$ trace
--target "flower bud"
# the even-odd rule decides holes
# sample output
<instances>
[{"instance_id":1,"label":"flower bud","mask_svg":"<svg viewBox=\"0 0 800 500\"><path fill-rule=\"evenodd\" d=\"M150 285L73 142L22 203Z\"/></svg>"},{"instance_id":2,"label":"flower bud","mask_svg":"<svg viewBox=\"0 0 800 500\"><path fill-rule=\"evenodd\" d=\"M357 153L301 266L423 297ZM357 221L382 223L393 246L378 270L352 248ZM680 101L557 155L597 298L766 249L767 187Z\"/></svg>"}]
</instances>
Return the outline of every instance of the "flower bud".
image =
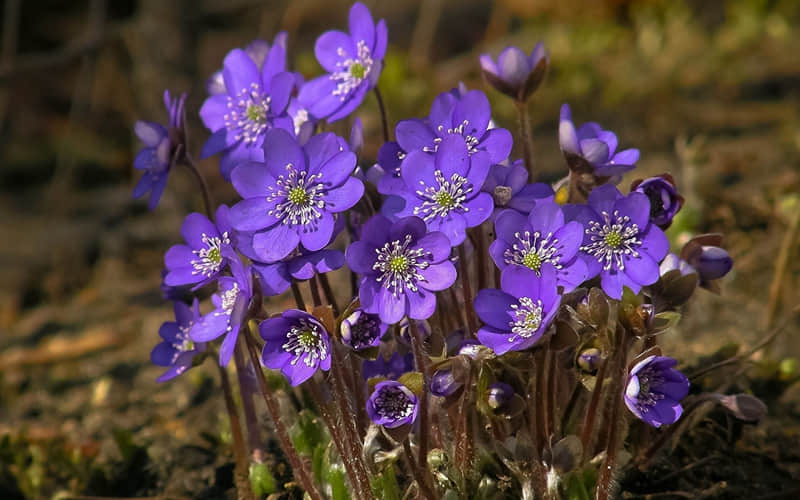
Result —
<instances>
[{"instance_id":1,"label":"flower bud","mask_svg":"<svg viewBox=\"0 0 800 500\"><path fill-rule=\"evenodd\" d=\"M441 397L448 397L457 393L464 385L455 378L451 370L438 370L432 376L430 384L430 390L433 395Z\"/></svg>"},{"instance_id":2,"label":"flower bud","mask_svg":"<svg viewBox=\"0 0 800 500\"><path fill-rule=\"evenodd\" d=\"M514 395L514 389L509 385L501 382L497 382L490 385L487 399L488 404L492 409L497 410L502 408L510 402Z\"/></svg>"},{"instance_id":3,"label":"flower bud","mask_svg":"<svg viewBox=\"0 0 800 500\"><path fill-rule=\"evenodd\" d=\"M355 311L342 321L340 328L342 342L352 349L358 351L372 347L377 347L381 338L387 329L387 325L380 321L379 315L369 314L360 309L356 309Z\"/></svg>"},{"instance_id":4,"label":"flower bud","mask_svg":"<svg viewBox=\"0 0 800 500\"><path fill-rule=\"evenodd\" d=\"M689 261L689 264L696 269L702 282L710 281L722 278L731 270L733 263L732 259L726 250L715 246L702 246L702 250Z\"/></svg>"},{"instance_id":5,"label":"flower bud","mask_svg":"<svg viewBox=\"0 0 800 500\"><path fill-rule=\"evenodd\" d=\"M540 41L529 55L517 47L509 46L502 51L495 62L489 54L484 54L479 58L483 74L489 84L499 91L520 102L525 102L541 83L545 75L549 60L543 45Z\"/></svg>"},{"instance_id":6,"label":"flower bud","mask_svg":"<svg viewBox=\"0 0 800 500\"><path fill-rule=\"evenodd\" d=\"M596 348L588 348L582 352L578 357L577 363L582 370L588 373L592 374L596 372L599 366L600 358L600 351Z\"/></svg>"},{"instance_id":7,"label":"flower bud","mask_svg":"<svg viewBox=\"0 0 800 500\"><path fill-rule=\"evenodd\" d=\"M657 177L652 177L645 180L638 180L633 182L631 190L645 194L650 199L650 221L661 228L666 230L671 224L673 218L681 208L684 202L683 198L677 191L674 180L668 173Z\"/></svg>"},{"instance_id":8,"label":"flower bud","mask_svg":"<svg viewBox=\"0 0 800 500\"><path fill-rule=\"evenodd\" d=\"M409 346L411 342L411 330L409 326L409 319L405 317L399 322L399 335L401 340ZM417 320L416 324L422 338L425 339L429 337L431 333L431 328L428 322L424 320Z\"/></svg>"}]
</instances>

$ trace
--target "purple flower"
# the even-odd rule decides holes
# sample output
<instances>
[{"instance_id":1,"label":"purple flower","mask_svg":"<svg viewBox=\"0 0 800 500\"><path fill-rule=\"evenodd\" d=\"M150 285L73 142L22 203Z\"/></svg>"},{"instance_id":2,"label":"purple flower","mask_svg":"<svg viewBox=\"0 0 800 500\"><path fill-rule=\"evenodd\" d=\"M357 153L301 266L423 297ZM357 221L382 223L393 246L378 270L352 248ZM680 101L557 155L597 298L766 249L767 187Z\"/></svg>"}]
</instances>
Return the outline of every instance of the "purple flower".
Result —
<instances>
[{"instance_id":1,"label":"purple flower","mask_svg":"<svg viewBox=\"0 0 800 500\"><path fill-rule=\"evenodd\" d=\"M351 7L349 15L350 34L334 30L323 33L316 41L315 54L320 65L329 73L310 81L301 89L298 98L316 119L326 118L328 122L334 122L347 116L360 105L367 93L376 86L383 66L383 59L387 48L388 32L384 19L375 24L369 10L364 4L357 2Z\"/></svg>"},{"instance_id":2,"label":"purple flower","mask_svg":"<svg viewBox=\"0 0 800 500\"><path fill-rule=\"evenodd\" d=\"M587 265L578 255L583 237L583 226L578 222L573 221L565 223L561 207L554 202L546 200L537 204L527 217L513 210L506 210L497 217L495 227L497 238L489 247L489 252L496 265L502 270L510 266L524 266L540 275L544 267L552 268L555 273L558 286L563 286L565 292L572 291L587 279Z\"/></svg>"},{"instance_id":3,"label":"purple flower","mask_svg":"<svg viewBox=\"0 0 800 500\"><path fill-rule=\"evenodd\" d=\"M264 142L266 162L247 162L239 164L231 174L234 187L244 199L230 209L230 219L232 227L239 231L253 232L252 248L260 262L274 262L288 256L300 243L311 252L324 248L331 240L335 228L334 214L350 209L361 198L364 188L361 181L351 176L356 164L355 154L343 150L338 138L332 133L314 135L302 148L289 133L277 128L267 132Z\"/></svg>"},{"instance_id":4,"label":"purple flower","mask_svg":"<svg viewBox=\"0 0 800 500\"><path fill-rule=\"evenodd\" d=\"M401 171L405 187L401 192L387 198L382 209L385 214L395 217L417 216L423 220L430 231L440 231L447 235L452 246L460 245L466 237L466 228L478 226L490 217L494 208L492 196L479 190L487 176L490 165L486 153L480 152L470 156L462 138L456 135L450 135L441 142L434 156L419 150L410 152L403 161Z\"/></svg>"},{"instance_id":5,"label":"purple flower","mask_svg":"<svg viewBox=\"0 0 800 500\"><path fill-rule=\"evenodd\" d=\"M517 268L508 267L501 274L501 290L493 289L484 289L479 291L474 301L475 310L479 317L485 324L477 333L478 340L484 345L493 349L497 355L501 355L509 351L520 351L530 348L543 336L558 310L561 298L557 291L555 270L551 267L543 267L540 274L523 267Z\"/></svg>"},{"instance_id":6,"label":"purple flower","mask_svg":"<svg viewBox=\"0 0 800 500\"><path fill-rule=\"evenodd\" d=\"M617 299L621 299L623 286L630 288L634 293L638 293L642 286L653 284L659 279L659 263L666 255L669 249L669 243L663 231L649 221L650 204L646 195L636 192L623 196L613 185L603 185L591 191L586 206L570 206L569 211L576 212L574 219L584 225L584 235L581 253L588 267L589 278L600 274L602 288L608 296Z\"/></svg>"},{"instance_id":7,"label":"purple flower","mask_svg":"<svg viewBox=\"0 0 800 500\"><path fill-rule=\"evenodd\" d=\"M195 344L189 336L189 331L193 325L200 317L198 302L195 298L191 308L183 302L174 301L174 310L176 321L166 322L162 324L159 330L159 334L163 340L151 351L151 361L156 365L170 368L156 380L159 382L163 382L171 379L181 374L191 367L195 355L205 351L205 344L200 343Z\"/></svg>"},{"instance_id":8,"label":"purple flower","mask_svg":"<svg viewBox=\"0 0 800 500\"><path fill-rule=\"evenodd\" d=\"M253 270L259 278L262 292L265 296L280 295L290 287L293 279L301 281L310 279L316 274L325 273L339 269L344 265L344 255L341 251L333 249L324 249L312 252L300 245L285 258L275 262L269 263L260 262L258 254L253 248L253 233L237 233L234 245L236 249L250 259ZM331 241L335 239L338 234L344 227L344 218L337 218Z\"/></svg>"},{"instance_id":9,"label":"purple flower","mask_svg":"<svg viewBox=\"0 0 800 500\"><path fill-rule=\"evenodd\" d=\"M390 379L396 379L413 369L413 355L410 353L403 355L396 351L392 356L387 359L380 355L374 360L364 360L362 370L363 376L365 380L378 376Z\"/></svg>"},{"instance_id":10,"label":"purple flower","mask_svg":"<svg viewBox=\"0 0 800 500\"><path fill-rule=\"evenodd\" d=\"M354 242L347 248L345 256L348 265L352 271L362 275L359 290L360 304L367 313L378 314L383 322L393 324L408 316L413 319L427 319L433 314L436 306L436 291L444 290L453 284L456 278L455 266L448 260L451 252L450 242L442 232L426 233L425 223L417 217L407 217L393 223L381 215L375 215L367 221L362 229L362 240Z\"/></svg>"},{"instance_id":11,"label":"purple flower","mask_svg":"<svg viewBox=\"0 0 800 500\"><path fill-rule=\"evenodd\" d=\"M222 175L229 181L232 168L239 162L246 160L263 161L264 153L261 147L266 132L275 126L290 131L294 130L293 120L285 113L295 82L295 76L286 71L286 57L285 34L277 36L273 46L269 50L261 69L248 53L240 49L235 49L226 56L222 73L225 92L208 97L199 112L205 125L213 134L203 147L202 158L225 151L220 163Z\"/></svg>"},{"instance_id":12,"label":"purple flower","mask_svg":"<svg viewBox=\"0 0 800 500\"><path fill-rule=\"evenodd\" d=\"M180 160L174 156L185 154L184 107L186 93L173 100L168 89L164 91L164 101L169 117L169 122L166 128L159 123L144 121L137 121L134 126L135 134L144 143L145 147L141 149L134 160L134 167L145 172L134 189L133 198L139 198L149 191L150 195L148 204L149 210L154 210L158 204L163 193L173 161Z\"/></svg>"},{"instance_id":13,"label":"purple flower","mask_svg":"<svg viewBox=\"0 0 800 500\"><path fill-rule=\"evenodd\" d=\"M631 412L638 418L655 427L676 422L682 414L682 407L680 402L688 393L690 384L686 376L673 368L678 362L673 358L661 356L650 356L636 364L630 371L624 397L624 401Z\"/></svg>"},{"instance_id":14,"label":"purple flower","mask_svg":"<svg viewBox=\"0 0 800 500\"><path fill-rule=\"evenodd\" d=\"M191 213L185 219L181 228L182 235L186 243L173 246L166 253L164 258L165 266L168 272L164 279L164 284L168 286L177 286L195 284L200 287L214 280L226 267L231 260L235 260L236 256L231 245L232 232L228 220L228 207L222 204L216 211L216 224L212 223L206 216L199 213Z\"/></svg>"},{"instance_id":15,"label":"purple flower","mask_svg":"<svg viewBox=\"0 0 800 500\"><path fill-rule=\"evenodd\" d=\"M429 153L436 153L445 139L453 135L461 137L470 156L482 151L488 154L490 163L500 163L507 159L513 145L512 136L508 130L499 128L490 128L491 111L488 99L483 92L476 90L468 92L459 98L451 92L443 92L434 100L427 120L413 119L400 121L397 125L395 132L399 146L404 152L423 151Z\"/></svg>"},{"instance_id":16,"label":"purple flower","mask_svg":"<svg viewBox=\"0 0 800 500\"><path fill-rule=\"evenodd\" d=\"M266 41L262 39L256 39L246 46L243 50L255 64L260 72L263 70L264 64L268 56L270 56L270 44ZM213 74L207 81L206 85L206 89L209 95L227 94L223 72L222 68ZM271 55L271 64L276 63L275 58L280 57L285 57L288 36L286 32L280 32L274 37L273 44L274 49Z\"/></svg>"},{"instance_id":17,"label":"purple flower","mask_svg":"<svg viewBox=\"0 0 800 500\"><path fill-rule=\"evenodd\" d=\"M331 359L331 341L328 333L322 324L313 316L300 310L290 309L281 314L281 316L265 320L259 326L260 335L265 341L262 353L262 364L271 369L280 369L287 378L292 386L297 386L311 377L320 369L326 371L330 369Z\"/></svg>"},{"instance_id":18,"label":"purple flower","mask_svg":"<svg viewBox=\"0 0 800 500\"><path fill-rule=\"evenodd\" d=\"M342 321L340 327L342 342L353 350L358 351L378 346L382 337L387 331L388 325L380 320L378 315L366 313L363 309L357 309Z\"/></svg>"},{"instance_id":19,"label":"purple flower","mask_svg":"<svg viewBox=\"0 0 800 500\"><path fill-rule=\"evenodd\" d=\"M644 194L650 199L650 219L652 223L665 230L671 225L673 218L681 208L685 200L677 191L674 180L670 174L662 174L661 176L649 178L645 180L639 180L632 182L631 191L636 191Z\"/></svg>"},{"instance_id":20,"label":"purple flower","mask_svg":"<svg viewBox=\"0 0 800 500\"><path fill-rule=\"evenodd\" d=\"M635 168L635 164L639 158L639 149L631 149L615 152L618 144L616 135L612 131L603 130L598 123L592 122L585 123L576 130L571 118L571 112L568 104L563 104L561 108L559 131L559 138L561 150L570 166L574 168L576 162L586 161L592 167L595 175L601 177L611 177L621 175Z\"/></svg>"},{"instance_id":21,"label":"purple flower","mask_svg":"<svg viewBox=\"0 0 800 500\"><path fill-rule=\"evenodd\" d=\"M377 164L372 167L367 173L367 178L371 180L375 178L374 182L379 193L386 195L398 193L402 191L405 187L401 174L401 168L402 160L406 157L407 153L394 141L390 141L383 144L378 151Z\"/></svg>"},{"instance_id":22,"label":"purple flower","mask_svg":"<svg viewBox=\"0 0 800 500\"><path fill-rule=\"evenodd\" d=\"M210 297L215 309L203 316L194 325L189 332L191 339L197 342L207 342L224 335L226 336L221 345L219 361L221 366L226 366L230 360L234 350L240 327L248 308L253 294L251 268L242 264L238 258L230 261L232 276L223 276L218 279L218 292Z\"/></svg>"},{"instance_id":23,"label":"purple flower","mask_svg":"<svg viewBox=\"0 0 800 500\"><path fill-rule=\"evenodd\" d=\"M496 63L489 54L480 55L480 62L484 76L491 85L499 91L520 102L525 102L538 87L543 79L548 65L549 59L542 42L538 42L529 56L519 48L511 46L505 48L500 54Z\"/></svg>"},{"instance_id":24,"label":"purple flower","mask_svg":"<svg viewBox=\"0 0 800 500\"><path fill-rule=\"evenodd\" d=\"M515 391L510 385L500 382L497 382L490 384L487 397L487 402L490 407L495 410L501 409L504 407L513 399Z\"/></svg>"},{"instance_id":25,"label":"purple flower","mask_svg":"<svg viewBox=\"0 0 800 500\"><path fill-rule=\"evenodd\" d=\"M488 175L481 190L492 195L495 207L491 220L495 219L500 212L506 209L511 209L527 216L531 211L536 202L542 200L553 200L555 195L551 186L543 183L537 183L527 184L528 172L521 160L516 160L509 166L498 164L491 165Z\"/></svg>"},{"instance_id":26,"label":"purple flower","mask_svg":"<svg viewBox=\"0 0 800 500\"><path fill-rule=\"evenodd\" d=\"M366 404L367 413L374 424L390 428L394 428L413 423L416 419L419 405L417 396L401 383L394 381L383 381L377 383L372 394Z\"/></svg>"}]
</instances>

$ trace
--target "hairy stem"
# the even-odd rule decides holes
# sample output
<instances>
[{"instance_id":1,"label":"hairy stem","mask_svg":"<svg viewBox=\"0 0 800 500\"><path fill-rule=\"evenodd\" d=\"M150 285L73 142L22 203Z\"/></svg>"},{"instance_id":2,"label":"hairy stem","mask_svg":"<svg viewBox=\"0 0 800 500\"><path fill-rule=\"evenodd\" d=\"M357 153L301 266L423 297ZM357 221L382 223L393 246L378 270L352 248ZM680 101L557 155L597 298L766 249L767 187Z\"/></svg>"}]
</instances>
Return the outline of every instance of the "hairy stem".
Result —
<instances>
[{"instance_id":1,"label":"hairy stem","mask_svg":"<svg viewBox=\"0 0 800 500\"><path fill-rule=\"evenodd\" d=\"M409 319L410 335L411 339L413 354L417 368L422 374L423 380L422 394L419 399L420 403L419 414L420 418L419 433L419 454L418 463L420 468L427 472L427 459L430 428L428 424L429 418L428 405L430 381L429 365L423 350L423 341L421 333L415 320Z\"/></svg>"},{"instance_id":2,"label":"hairy stem","mask_svg":"<svg viewBox=\"0 0 800 500\"><path fill-rule=\"evenodd\" d=\"M260 463L264 457L264 452L253 397L256 390L253 386L252 379L248 377L247 370L247 366L243 351L247 347L242 344L242 340L240 337L234 350L234 358L245 420L245 427L247 431L249 449L251 458Z\"/></svg>"},{"instance_id":3,"label":"hairy stem","mask_svg":"<svg viewBox=\"0 0 800 500\"><path fill-rule=\"evenodd\" d=\"M592 437L592 433L599 403L606 372L607 360L602 359L596 375L594 389L593 389L589 404L587 407L582 428L581 437L584 459L590 458L591 454L590 448Z\"/></svg>"},{"instance_id":4,"label":"hairy stem","mask_svg":"<svg viewBox=\"0 0 800 500\"><path fill-rule=\"evenodd\" d=\"M335 299L335 295L327 277L325 273L317 274L317 278L323 290L323 292L327 302L330 304L333 310L334 316L338 316L340 310Z\"/></svg>"},{"instance_id":5,"label":"hairy stem","mask_svg":"<svg viewBox=\"0 0 800 500\"><path fill-rule=\"evenodd\" d=\"M312 500L323 500L322 496L315 485L308 465L300 456L292 443L287 429L280 415L279 403L269 388L260 363L257 348L249 333L245 331L245 338L251 362L254 366L257 382L271 418L281 447L291 466L293 473L302 487Z\"/></svg>"},{"instance_id":6,"label":"hairy stem","mask_svg":"<svg viewBox=\"0 0 800 500\"><path fill-rule=\"evenodd\" d=\"M527 102L521 101L515 101L515 105L518 117L519 137L523 146L523 160L529 175L528 182L535 182L535 175L533 159L533 141Z\"/></svg>"},{"instance_id":7,"label":"hairy stem","mask_svg":"<svg viewBox=\"0 0 800 500\"><path fill-rule=\"evenodd\" d=\"M465 307L468 329L468 336L473 338L476 333L477 329L477 323L473 303L472 291L469 276L469 268L466 257L466 251L463 244L458 247L459 253L459 262L461 274L461 281L464 297Z\"/></svg>"},{"instance_id":8,"label":"hairy stem","mask_svg":"<svg viewBox=\"0 0 800 500\"><path fill-rule=\"evenodd\" d=\"M226 368L217 364L219 371L221 384L223 389L224 398L227 411L233 440L235 461L236 461L235 476L235 482L239 500L248 500L255 499L248 478L248 458L241 426L239 415L233 397L232 389Z\"/></svg>"}]
</instances>

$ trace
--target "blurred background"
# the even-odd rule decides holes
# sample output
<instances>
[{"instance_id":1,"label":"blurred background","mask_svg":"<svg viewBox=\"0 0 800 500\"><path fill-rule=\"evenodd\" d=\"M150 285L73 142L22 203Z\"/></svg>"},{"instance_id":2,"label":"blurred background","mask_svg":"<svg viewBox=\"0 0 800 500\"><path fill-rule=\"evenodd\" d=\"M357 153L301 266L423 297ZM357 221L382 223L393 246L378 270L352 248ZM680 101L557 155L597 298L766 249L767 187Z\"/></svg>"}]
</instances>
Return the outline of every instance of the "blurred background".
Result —
<instances>
[{"instance_id":1,"label":"blurred background","mask_svg":"<svg viewBox=\"0 0 800 500\"><path fill-rule=\"evenodd\" d=\"M196 157L207 134L196 114L205 97L205 82L230 50L287 30L291 66L310 78L321 71L313 55L314 39L326 29L346 29L349 2L340 0L3 0L0 47L0 303L0 498L65 498L71 495L210 497L230 496L232 461L226 450L230 437L210 366L195 370L164 386L154 383L161 370L149 364L149 352L158 341L157 329L172 313L159 288L163 252L178 240L183 215L203 206L188 172L175 169L157 211L149 213L143 200L130 200L138 175L131 165L139 146L131 128L136 120L166 121L162 91L186 92L191 146ZM705 492L726 480L732 484L758 470L765 492L800 481L800 389L795 358L800 356L800 322L790 314L800 301L800 264L797 233L800 202L800 4L794 0L558 0L381 0L364 0L376 17L388 21L390 45L380 85L391 122L426 114L435 95L461 83L489 94L496 123L517 132L513 104L482 82L477 56L514 44L528 51L541 39L550 53L551 69L531 104L538 180L555 181L567 173L558 148L558 108L564 101L571 104L576 123L595 120L618 134L621 147L641 149L640 166L619 185L626 190L633 179L671 171L688 202L670 232L675 251L693 233L722 232L735 263L718 296L699 290L679 327L664 337L665 351L692 367L746 350L781 328L775 340L755 355L750 371L733 373L770 405L770 421L751 432L750 462L687 477L676 488ZM367 146L360 164L370 164L380 145L380 118L371 95L357 113L364 123ZM235 192L221 180L214 158L200 163L218 203L235 201ZM277 478L289 477L277 459ZM349 123L335 129L347 137Z\"/></svg>"}]
</instances>

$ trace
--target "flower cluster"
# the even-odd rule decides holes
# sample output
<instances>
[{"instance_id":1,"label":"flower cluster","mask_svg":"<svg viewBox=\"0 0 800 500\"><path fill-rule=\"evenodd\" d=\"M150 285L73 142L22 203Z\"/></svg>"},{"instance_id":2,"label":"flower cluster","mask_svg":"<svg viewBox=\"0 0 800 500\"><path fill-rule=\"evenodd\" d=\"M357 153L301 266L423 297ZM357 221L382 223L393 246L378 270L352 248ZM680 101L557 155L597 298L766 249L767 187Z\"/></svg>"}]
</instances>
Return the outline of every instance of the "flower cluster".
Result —
<instances>
[{"instance_id":1,"label":"flower cluster","mask_svg":"<svg viewBox=\"0 0 800 500\"><path fill-rule=\"evenodd\" d=\"M219 170L239 197L230 205L210 206L206 182L200 182L207 210L187 215L179 231L184 241L169 248L164 257L163 292L174 301L175 320L163 324L152 362L168 370L157 379L165 382L217 353L225 390L230 390L225 368L233 359L244 399L251 397L249 378L256 377L283 447L304 490L317 491L315 481L328 475L308 472L287 437L282 409L274 393L291 394L296 407L310 400L330 430L340 458L356 498L371 497L365 460L379 447L397 442L371 465L419 449L406 471L382 480L416 484L423 497L443 493L448 462L435 454L456 450L460 488L472 487L475 448L530 484L529 466L549 480L565 472L556 455L574 465L608 464L624 441L616 432L594 441L592 425L617 425L627 407L631 416L657 428L680 419L690 386L673 358L661 355L656 336L674 324L680 309L698 286L716 291L733 264L718 235L701 235L689 241L679 255L673 254L665 231L684 204L675 180L667 174L633 182L628 193L616 187L639 160L638 149L618 150L618 136L591 121L576 128L564 103L557 132L569 176L555 185L535 181L528 143L523 160L511 158L513 134L495 123L486 94L462 86L436 96L426 117L399 120L393 142L386 136L372 168L362 155L370 135L356 116L349 140L316 128L323 121L331 123L353 115L369 92L377 90L389 39L385 21L375 22L367 7L357 2L349 11L349 32L329 31L318 37L314 52L325 73L308 80L288 67L287 34L279 33L271 44L261 40L230 52L206 84L209 96L198 113L211 134L201 151L203 158L221 153ZM185 164L203 180L189 153L184 130L184 97L174 100L165 93L169 124L137 122L135 132L145 145L133 164L145 172L133 195L151 192L150 207L155 209L172 165ZM505 48L496 61L486 54L479 61L488 84L514 101L522 129L517 141L529 141L526 102L543 80L550 60L540 42L529 55L517 47ZM288 298L270 299L292 289L293 308L273 310ZM289 385L264 379L264 369L279 371ZM583 451L569 455L558 443L576 440ZM429 476L435 468L441 476L436 483ZM246 415L247 426L258 420L256 415ZM569 406L562 423L557 410ZM433 431L438 449L429 450ZM199 299L210 296L208 309Z\"/></svg>"}]
</instances>

